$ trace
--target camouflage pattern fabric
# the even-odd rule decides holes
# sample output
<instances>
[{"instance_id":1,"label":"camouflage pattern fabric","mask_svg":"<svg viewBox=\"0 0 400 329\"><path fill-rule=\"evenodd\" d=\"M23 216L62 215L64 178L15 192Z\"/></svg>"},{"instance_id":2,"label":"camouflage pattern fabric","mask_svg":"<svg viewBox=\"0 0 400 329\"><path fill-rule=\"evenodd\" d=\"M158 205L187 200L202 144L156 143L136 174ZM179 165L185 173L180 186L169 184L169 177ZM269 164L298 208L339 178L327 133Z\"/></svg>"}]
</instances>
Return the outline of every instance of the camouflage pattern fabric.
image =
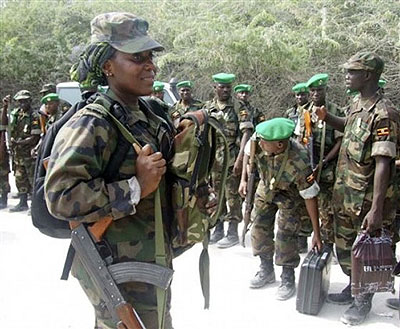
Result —
<instances>
[{"instance_id":1,"label":"camouflage pattern fabric","mask_svg":"<svg viewBox=\"0 0 400 329\"><path fill-rule=\"evenodd\" d=\"M344 273L350 275L351 265L351 248L356 236L360 229L362 221L365 215L371 208L373 196L373 184L375 168L374 156L386 156L392 158L389 184L384 202L383 227L393 232L396 207L397 187L395 183L395 160L399 134L400 121L398 112L391 101L379 92L367 102L362 104L360 98L355 99L351 105L351 110L347 119L336 171L336 181L334 186L332 203L334 207L335 225L335 240L339 262Z\"/></svg>"},{"instance_id":2,"label":"camouflage pattern fabric","mask_svg":"<svg viewBox=\"0 0 400 329\"><path fill-rule=\"evenodd\" d=\"M240 222L242 219L242 214L241 207L242 201L238 192L238 188L240 183L240 176L233 176L233 166L239 152L239 142L240 138L239 125L239 120L235 110L235 107L231 100L226 103L221 103L216 99L214 99L205 103L204 107L210 115L215 117L220 122L227 140L229 149L228 175L225 188L225 196L227 203L227 210L221 212L221 220L230 221L235 221ZM218 192L220 181L220 175L222 167L224 146L220 138L217 135L216 148L216 160L214 163L211 174L213 187Z\"/></svg>"},{"instance_id":3,"label":"camouflage pattern fabric","mask_svg":"<svg viewBox=\"0 0 400 329\"><path fill-rule=\"evenodd\" d=\"M279 154L275 156L269 156L257 146L256 157L261 180L258 185L256 193L255 204L252 215L255 220L252 229L251 234L253 250L253 254L261 256L264 258L271 259L275 250L275 264L282 266L298 267L300 259L298 254L297 237L300 230L301 222L300 218L307 214L304 200L300 194L306 192L309 198L316 197L318 193L317 185L311 177L312 172L308 158L307 150L293 139L290 139L288 159L280 180L278 181L271 192L270 187L271 177L275 177L283 163L284 153ZM277 210L279 210L277 219L278 221L278 228L274 247L274 223Z\"/></svg>"},{"instance_id":4,"label":"camouflage pattern fabric","mask_svg":"<svg viewBox=\"0 0 400 329\"><path fill-rule=\"evenodd\" d=\"M102 176L117 145L118 128L115 127L99 113L90 109L90 105L77 112L60 131L57 135L51 156L45 182L45 193L47 206L52 214L61 219L85 222L94 222L110 214L115 220L105 234L105 238L109 243L113 253L114 263L129 261L155 262L155 239L154 192L141 200L135 207L131 201L131 194L128 181L136 172L136 161L137 155L132 146L128 151L115 180L107 183ZM150 144L154 149L163 152L161 141L172 140L167 123L155 115L150 116L138 108L125 108L127 129L143 144ZM144 321L147 328L157 328L157 318L156 287L147 284L128 283L120 286L122 293L135 308ZM109 325L109 315L105 312L98 294L93 288L93 284L76 257L73 266L73 274L77 277L95 308L97 320L101 328L114 328ZM164 223L170 222L169 214L172 210L166 199L168 194L165 175L160 183L160 191ZM172 267L172 254L170 242L171 238L166 228L165 238L168 267ZM110 110L111 104L104 96L99 95L95 102ZM118 100L110 89L107 93L113 100ZM170 317L168 307L166 319ZM170 324L165 328L173 328Z\"/></svg>"},{"instance_id":5,"label":"camouflage pattern fabric","mask_svg":"<svg viewBox=\"0 0 400 329\"><path fill-rule=\"evenodd\" d=\"M35 146L37 141L33 141L32 143L24 145L11 145L13 168L15 175L16 186L19 193L27 193L31 192L33 184L34 168L34 160L31 156L31 151ZM19 108L16 108L11 111L9 124L10 130L10 137L16 140L23 140L34 135L39 136L41 133L38 116L33 111L27 112Z\"/></svg>"},{"instance_id":6,"label":"camouflage pattern fabric","mask_svg":"<svg viewBox=\"0 0 400 329\"><path fill-rule=\"evenodd\" d=\"M185 106L182 101L183 100L180 100L173 105L169 110L169 114L172 120L177 120L182 116L188 112L190 112L198 110L202 108L204 104L199 100L193 99L192 98L191 104L190 102L189 106Z\"/></svg>"},{"instance_id":7,"label":"camouflage pattern fabric","mask_svg":"<svg viewBox=\"0 0 400 329\"><path fill-rule=\"evenodd\" d=\"M323 242L332 244L334 241L334 236L332 200L333 185L335 180L335 173L337 160L335 159L329 162L322 170L319 183L321 188L318 198L321 227L321 237ZM304 113L304 109L308 109L311 113L313 140L313 145L314 163L316 166L319 162L323 131L321 124L315 114L315 107L311 101L309 106L303 109L299 117L299 140L302 141L305 136ZM342 133L335 130L327 124L326 127L324 155L325 157L335 144L337 139L341 137ZM329 113L343 118L345 115L344 111L335 104L330 102L326 102L326 107Z\"/></svg>"},{"instance_id":8,"label":"camouflage pattern fabric","mask_svg":"<svg viewBox=\"0 0 400 329\"><path fill-rule=\"evenodd\" d=\"M240 121L239 128L242 133L243 133L245 129L251 129L252 133L254 130L256 125L261 122L266 120L266 118L262 111L261 111L257 108L253 107L249 102L238 101L239 105L239 112L238 110L239 116L239 123Z\"/></svg>"},{"instance_id":9,"label":"camouflage pattern fabric","mask_svg":"<svg viewBox=\"0 0 400 329\"><path fill-rule=\"evenodd\" d=\"M5 157L1 163L0 161L0 194L2 194L10 192L9 176L10 170L10 162L8 150L7 149L5 156ZM4 125L0 125L0 132L6 132L8 126ZM0 108L0 118L2 115L3 108Z\"/></svg>"}]
</instances>

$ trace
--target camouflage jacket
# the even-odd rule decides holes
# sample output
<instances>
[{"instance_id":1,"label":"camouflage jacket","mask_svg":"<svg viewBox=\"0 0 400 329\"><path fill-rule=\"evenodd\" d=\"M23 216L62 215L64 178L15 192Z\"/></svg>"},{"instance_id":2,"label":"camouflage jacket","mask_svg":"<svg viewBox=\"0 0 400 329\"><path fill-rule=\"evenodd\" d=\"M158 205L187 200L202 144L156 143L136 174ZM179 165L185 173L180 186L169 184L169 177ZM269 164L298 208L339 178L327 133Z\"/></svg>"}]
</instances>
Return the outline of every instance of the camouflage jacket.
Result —
<instances>
[{"instance_id":1,"label":"camouflage jacket","mask_svg":"<svg viewBox=\"0 0 400 329\"><path fill-rule=\"evenodd\" d=\"M169 110L169 114L172 120L176 120L178 119L186 113L189 112L198 110L202 108L204 104L200 101L195 99L192 99L191 104L190 102L189 106L184 106L184 105L181 99L173 105Z\"/></svg>"},{"instance_id":2,"label":"camouflage jacket","mask_svg":"<svg viewBox=\"0 0 400 329\"><path fill-rule=\"evenodd\" d=\"M15 108L10 112L9 126L10 138L17 140L23 140L30 137L34 135L40 136L41 132L38 115L31 110L27 112L19 108ZM16 145L12 146L12 150L14 158L31 158L31 151L35 146L38 140L30 145Z\"/></svg>"},{"instance_id":3,"label":"camouflage jacket","mask_svg":"<svg viewBox=\"0 0 400 329\"><path fill-rule=\"evenodd\" d=\"M246 102L239 101L239 128L242 133L247 129L251 129L252 133L254 130L256 125L261 122L265 120L265 116L262 111L261 111L257 108L253 107L250 103Z\"/></svg>"},{"instance_id":4,"label":"camouflage jacket","mask_svg":"<svg viewBox=\"0 0 400 329\"><path fill-rule=\"evenodd\" d=\"M76 113L61 129L56 137L45 179L45 190L46 202L49 210L55 217L66 220L75 220L83 222L92 222L97 221L105 216L111 215L114 220L105 235L113 250L114 255L118 261L130 260L147 261L154 261L155 253L155 245L154 192L136 203L132 202L132 194L138 190L132 192L131 179L136 173L136 163L137 155L132 146L130 146L115 178L110 182L105 180L104 175L105 170L118 144L119 129L100 113L90 109L90 104ZM166 152L160 144L172 144L171 126L161 118L146 111L141 107L133 108L121 105L125 116L125 125L142 145L149 144L157 151ZM167 189L164 175L160 183L160 191L164 222L169 223L170 205L166 202ZM111 105L106 97L101 94L96 97L95 103L99 104L110 110ZM166 252L171 256L169 242L170 238L165 229ZM107 94L111 99L118 101L118 98L108 89Z\"/></svg>"},{"instance_id":5,"label":"camouflage jacket","mask_svg":"<svg viewBox=\"0 0 400 329\"><path fill-rule=\"evenodd\" d=\"M386 195L385 204L385 213L389 214L395 205L394 198L396 187L393 180L395 173L395 161L399 138L400 121L398 112L391 101L379 92L367 102L363 104L360 98L355 98L351 105L350 112L346 120L345 130L340 150L336 173L336 181L334 187L334 193L339 194L344 200L344 208L346 212L356 216L360 215L364 201L372 202L373 196L373 187L375 168L375 162L374 157L379 156L383 156L392 158L389 184Z\"/></svg>"},{"instance_id":6,"label":"camouflage jacket","mask_svg":"<svg viewBox=\"0 0 400 329\"><path fill-rule=\"evenodd\" d=\"M321 147L323 132L323 123L319 121L315 113L315 108L312 102L307 107L302 108L301 114L299 116L299 121L297 126L298 132L298 141L301 143L306 135L306 132L304 120L304 110L306 109L310 110L312 126L314 164L318 165L320 158ZM335 144L338 138L343 137L342 133L325 124L326 129L325 136L324 152L323 153L324 157L326 156ZM336 159L332 159L323 169L321 173L320 181L333 184L335 179ZM335 104L330 102L326 102L326 106L329 113L343 118L345 115L344 111Z\"/></svg>"},{"instance_id":7,"label":"camouflage jacket","mask_svg":"<svg viewBox=\"0 0 400 329\"><path fill-rule=\"evenodd\" d=\"M280 209L289 209L297 207L304 204L304 199L309 199L317 196L319 191L319 186L314 180L308 157L307 150L300 144L291 138L287 150L277 155L269 155L265 152L257 144L256 154L256 158L259 174L263 184L259 185L266 191L257 191L258 194L267 195L266 200L277 204ZM277 177L282 165L284 165L281 177ZM286 164L283 162L287 152L288 152Z\"/></svg>"},{"instance_id":8,"label":"camouflage jacket","mask_svg":"<svg viewBox=\"0 0 400 329\"><path fill-rule=\"evenodd\" d=\"M233 166L240 149L240 141L241 135L239 129L239 121L235 107L234 103L231 100L226 103L221 103L216 98L212 100L205 103L204 107L210 115L214 116L220 122L227 140L229 148L229 153L230 157L228 167ZM221 140L217 138L216 161L221 164L223 160L223 148Z\"/></svg>"}]
</instances>

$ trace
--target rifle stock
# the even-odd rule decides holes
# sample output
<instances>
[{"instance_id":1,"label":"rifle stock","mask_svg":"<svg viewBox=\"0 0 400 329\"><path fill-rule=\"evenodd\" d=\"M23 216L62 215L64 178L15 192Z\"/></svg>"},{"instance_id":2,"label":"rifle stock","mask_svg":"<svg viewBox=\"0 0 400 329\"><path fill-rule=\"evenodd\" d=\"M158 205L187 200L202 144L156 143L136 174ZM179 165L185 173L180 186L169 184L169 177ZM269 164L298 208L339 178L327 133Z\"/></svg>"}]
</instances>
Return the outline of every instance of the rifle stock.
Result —
<instances>
[{"instance_id":1,"label":"rifle stock","mask_svg":"<svg viewBox=\"0 0 400 329\"><path fill-rule=\"evenodd\" d=\"M242 233L241 242L242 246L245 247L245 236L249 229L249 225L251 221L251 214L254 201L256 172L255 161L256 146L257 140L251 140L250 149L249 165L249 169L247 183L247 188L245 200L244 224Z\"/></svg>"}]
</instances>

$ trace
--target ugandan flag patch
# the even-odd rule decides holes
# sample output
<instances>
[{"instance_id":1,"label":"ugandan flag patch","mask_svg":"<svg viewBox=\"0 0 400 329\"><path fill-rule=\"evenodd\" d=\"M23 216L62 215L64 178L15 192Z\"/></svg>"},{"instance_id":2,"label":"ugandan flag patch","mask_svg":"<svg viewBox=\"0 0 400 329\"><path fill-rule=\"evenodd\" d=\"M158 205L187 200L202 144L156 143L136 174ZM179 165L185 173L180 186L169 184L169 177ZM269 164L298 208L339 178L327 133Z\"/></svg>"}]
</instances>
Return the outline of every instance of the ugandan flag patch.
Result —
<instances>
[{"instance_id":1,"label":"ugandan flag patch","mask_svg":"<svg viewBox=\"0 0 400 329\"><path fill-rule=\"evenodd\" d=\"M386 127L382 128L378 128L377 131L377 136L388 136L390 133L390 131L389 127Z\"/></svg>"},{"instance_id":2,"label":"ugandan flag patch","mask_svg":"<svg viewBox=\"0 0 400 329\"><path fill-rule=\"evenodd\" d=\"M311 184L312 183L314 182L315 178L313 173L309 175L306 179L307 183Z\"/></svg>"}]
</instances>

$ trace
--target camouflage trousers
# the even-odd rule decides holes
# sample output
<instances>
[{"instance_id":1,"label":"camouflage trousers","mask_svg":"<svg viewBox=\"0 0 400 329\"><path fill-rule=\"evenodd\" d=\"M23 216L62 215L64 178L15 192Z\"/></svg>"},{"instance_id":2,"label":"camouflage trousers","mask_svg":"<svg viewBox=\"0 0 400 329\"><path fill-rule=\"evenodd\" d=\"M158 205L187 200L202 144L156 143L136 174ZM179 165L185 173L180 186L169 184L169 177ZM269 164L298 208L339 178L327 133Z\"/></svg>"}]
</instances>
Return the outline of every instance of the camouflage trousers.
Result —
<instances>
[{"instance_id":1,"label":"camouflage trousers","mask_svg":"<svg viewBox=\"0 0 400 329\"><path fill-rule=\"evenodd\" d=\"M334 220L335 240L337 257L342 270L346 275L350 276L351 272L351 254L352 246L358 234L361 230L362 223L365 216L371 208L371 202L365 200L362 206L361 212L359 216L346 212L343 205L342 197L334 192L334 197L333 202L334 208ZM383 213L383 228L391 232L395 232L395 222L394 218L395 216L394 211L389 211ZM393 235L393 249L397 240Z\"/></svg>"},{"instance_id":2,"label":"camouflage trousers","mask_svg":"<svg viewBox=\"0 0 400 329\"><path fill-rule=\"evenodd\" d=\"M264 259L273 259L275 252L275 264L281 266L297 267L300 260L297 244L297 237L299 233L301 225L300 216L304 213L304 209L298 209L302 207L290 209L279 207L275 204L270 202L266 202L265 198L257 192L255 198L255 203L252 214L254 220L251 232L251 238L253 251L253 255L262 257ZM274 240L275 216L277 215L278 227L275 242Z\"/></svg>"},{"instance_id":3,"label":"camouflage trousers","mask_svg":"<svg viewBox=\"0 0 400 329\"><path fill-rule=\"evenodd\" d=\"M9 158L8 153L2 163L0 163L0 194L8 193L10 192L9 175L10 171Z\"/></svg>"},{"instance_id":4,"label":"camouflage trousers","mask_svg":"<svg viewBox=\"0 0 400 329\"><path fill-rule=\"evenodd\" d=\"M240 176L234 176L232 171L234 170L232 166L228 171L228 175L225 186L225 208L221 210L221 214L220 221L228 221L242 222L242 199L238 192L240 181ZM212 184L216 193L220 187L221 177L220 172L216 171L212 171Z\"/></svg>"},{"instance_id":5,"label":"camouflage trousers","mask_svg":"<svg viewBox=\"0 0 400 329\"><path fill-rule=\"evenodd\" d=\"M157 308L156 289L154 286L143 283L132 282L119 285L118 286L125 300L133 306L147 329L158 329L158 317ZM101 299L99 291L96 288L92 280L77 257L75 257L72 267L71 273L79 282L81 286L94 308L96 322L95 329L117 329L111 318L111 316L106 307L105 302ZM164 329L173 329L170 311L171 299L171 291L169 287L167 294L167 304L165 318L165 324Z\"/></svg>"},{"instance_id":6,"label":"camouflage trousers","mask_svg":"<svg viewBox=\"0 0 400 329\"><path fill-rule=\"evenodd\" d=\"M318 196L319 213L320 223L320 227L321 238L324 243L334 244L335 239L334 228L333 224L334 218L333 214L332 199L333 183L328 183L320 182L319 184L320 188L320 192Z\"/></svg>"},{"instance_id":7,"label":"camouflage trousers","mask_svg":"<svg viewBox=\"0 0 400 329\"><path fill-rule=\"evenodd\" d=\"M35 163L32 158L23 158L15 157L13 160L13 167L15 178L16 186L19 193L29 193L32 191L34 174L34 167Z\"/></svg>"}]
</instances>

